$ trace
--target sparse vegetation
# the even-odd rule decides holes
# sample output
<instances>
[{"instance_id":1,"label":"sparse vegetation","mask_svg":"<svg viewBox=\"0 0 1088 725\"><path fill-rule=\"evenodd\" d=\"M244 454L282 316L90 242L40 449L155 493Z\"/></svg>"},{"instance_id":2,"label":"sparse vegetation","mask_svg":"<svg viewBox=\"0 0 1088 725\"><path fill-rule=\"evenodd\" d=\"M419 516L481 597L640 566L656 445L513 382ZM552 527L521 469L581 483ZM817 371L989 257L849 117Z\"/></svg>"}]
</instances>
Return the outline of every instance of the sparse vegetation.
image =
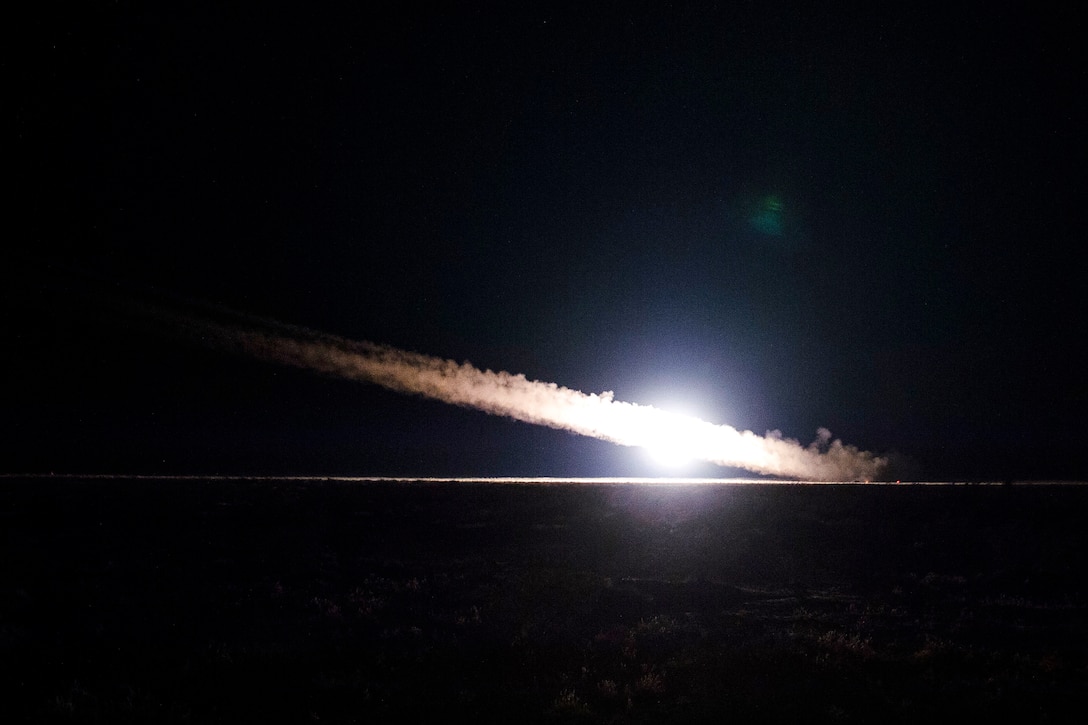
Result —
<instances>
[{"instance_id":1,"label":"sparse vegetation","mask_svg":"<svg viewBox=\"0 0 1088 725\"><path fill-rule=\"evenodd\" d=\"M1058 721L1083 704L1088 687L1088 536L1081 524L1088 493L1081 489L834 489L420 486L317 484L118 484L100 481L17 485L0 490L0 512L6 522L0 625L4 721L126 722L353 721L461 716L595 722L800 720L908 722L970 715Z\"/></svg>"}]
</instances>

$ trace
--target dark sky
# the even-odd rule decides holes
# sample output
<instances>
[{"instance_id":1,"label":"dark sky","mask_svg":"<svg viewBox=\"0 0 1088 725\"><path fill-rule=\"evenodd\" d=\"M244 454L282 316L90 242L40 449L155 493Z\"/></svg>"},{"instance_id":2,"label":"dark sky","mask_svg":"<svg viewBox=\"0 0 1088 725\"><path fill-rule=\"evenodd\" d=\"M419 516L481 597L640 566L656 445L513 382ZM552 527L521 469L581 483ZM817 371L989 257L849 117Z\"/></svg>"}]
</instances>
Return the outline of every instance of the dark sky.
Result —
<instances>
[{"instance_id":1,"label":"dark sky","mask_svg":"<svg viewBox=\"0 0 1088 725\"><path fill-rule=\"evenodd\" d=\"M1073 14L1008 4L827 10L810 3L602 4L565 13L469 2L455 12L330 9L271 2L240 10L215 3L197 10L96 2L27 19L6 51L9 207L15 230L5 254L3 460L5 470L204 473L623 475L652 473L638 451L230 355L129 328L102 300L129 295L214 304L355 339L369 340L639 402L686 407L708 420L810 440L820 425L861 448L907 455L925 478L1087 478L1084 243L1085 63Z\"/></svg>"}]
</instances>

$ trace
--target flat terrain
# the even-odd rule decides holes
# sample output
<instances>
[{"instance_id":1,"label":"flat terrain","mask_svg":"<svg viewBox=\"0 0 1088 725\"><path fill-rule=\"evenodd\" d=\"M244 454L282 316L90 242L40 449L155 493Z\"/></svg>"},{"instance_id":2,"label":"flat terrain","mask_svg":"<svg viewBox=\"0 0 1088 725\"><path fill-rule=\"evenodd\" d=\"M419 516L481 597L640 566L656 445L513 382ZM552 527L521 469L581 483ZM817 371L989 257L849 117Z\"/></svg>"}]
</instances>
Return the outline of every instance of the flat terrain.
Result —
<instances>
[{"instance_id":1,"label":"flat terrain","mask_svg":"<svg viewBox=\"0 0 1088 725\"><path fill-rule=\"evenodd\" d=\"M910 722L994 719L1079 722L1088 703L1088 486L784 486L494 485L482 483L366 483L331 481L96 480L0 478L0 719L6 722L371 722L415 716L431 721L455 718L604 722L798 721Z\"/></svg>"}]
</instances>

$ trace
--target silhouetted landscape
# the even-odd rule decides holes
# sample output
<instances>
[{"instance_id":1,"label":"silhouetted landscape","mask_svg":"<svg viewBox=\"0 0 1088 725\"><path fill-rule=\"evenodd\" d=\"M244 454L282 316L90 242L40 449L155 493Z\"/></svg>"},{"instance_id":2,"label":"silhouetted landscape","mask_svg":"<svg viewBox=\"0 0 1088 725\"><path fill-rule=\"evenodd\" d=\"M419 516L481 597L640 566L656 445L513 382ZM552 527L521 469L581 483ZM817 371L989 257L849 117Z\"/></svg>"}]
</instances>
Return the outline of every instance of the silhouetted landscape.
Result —
<instances>
[{"instance_id":1,"label":"silhouetted landscape","mask_svg":"<svg viewBox=\"0 0 1088 725\"><path fill-rule=\"evenodd\" d=\"M1088 700L1088 532L1083 524L1088 488L1074 485L876 486L411 483L279 480L8 478L0 482L2 711L6 722L365 722L415 717L430 721L460 717L568 722L836 721L903 722L999 717L1023 721L1073 721Z\"/></svg>"}]
</instances>

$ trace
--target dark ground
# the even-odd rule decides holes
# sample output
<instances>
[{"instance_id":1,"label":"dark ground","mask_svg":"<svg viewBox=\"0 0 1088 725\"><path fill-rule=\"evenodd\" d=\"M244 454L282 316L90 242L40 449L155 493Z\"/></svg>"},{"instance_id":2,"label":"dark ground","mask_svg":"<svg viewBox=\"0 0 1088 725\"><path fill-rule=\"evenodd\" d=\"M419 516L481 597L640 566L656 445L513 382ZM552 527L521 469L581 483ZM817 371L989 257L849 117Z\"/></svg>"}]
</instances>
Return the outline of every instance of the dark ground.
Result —
<instances>
[{"instance_id":1,"label":"dark ground","mask_svg":"<svg viewBox=\"0 0 1088 725\"><path fill-rule=\"evenodd\" d=\"M708 486L412 484L282 481L7 479L0 481L0 651L3 721L154 722L368 722L406 717L584 721L922 721L1009 717L1017 721L1079 721L1088 703L1088 532L1088 486Z\"/></svg>"}]
</instances>

